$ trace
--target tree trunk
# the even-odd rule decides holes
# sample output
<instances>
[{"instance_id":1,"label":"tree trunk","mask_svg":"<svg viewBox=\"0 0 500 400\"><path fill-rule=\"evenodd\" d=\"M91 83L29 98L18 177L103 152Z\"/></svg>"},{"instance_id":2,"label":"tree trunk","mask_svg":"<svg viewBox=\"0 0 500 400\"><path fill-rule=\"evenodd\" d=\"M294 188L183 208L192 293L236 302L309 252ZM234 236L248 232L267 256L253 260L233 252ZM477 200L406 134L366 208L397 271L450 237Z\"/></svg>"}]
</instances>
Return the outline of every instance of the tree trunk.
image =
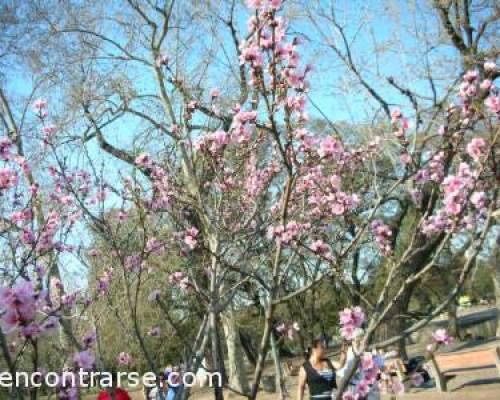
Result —
<instances>
[{"instance_id":1,"label":"tree trunk","mask_svg":"<svg viewBox=\"0 0 500 400\"><path fill-rule=\"evenodd\" d=\"M235 319L234 312L231 305L229 305L227 310L222 315L222 321L225 337L227 349L228 361L229 383L231 387L242 393L249 393L249 384L244 361L241 342L238 332L238 328Z\"/></svg>"},{"instance_id":2,"label":"tree trunk","mask_svg":"<svg viewBox=\"0 0 500 400\"><path fill-rule=\"evenodd\" d=\"M496 329L496 337L500 337L500 267L497 263L493 272L493 278L495 290L495 302L497 314Z\"/></svg>"},{"instance_id":3,"label":"tree trunk","mask_svg":"<svg viewBox=\"0 0 500 400\"><path fill-rule=\"evenodd\" d=\"M394 305L380 326L377 331L377 341L383 341L398 335L406 328L404 316L407 314L410 301L413 292L414 286L408 288L404 295L400 297L398 301ZM398 348L397 350L400 358L404 360L408 358L406 347L406 340L403 338L398 341Z\"/></svg>"},{"instance_id":4,"label":"tree trunk","mask_svg":"<svg viewBox=\"0 0 500 400\"><path fill-rule=\"evenodd\" d=\"M270 335L271 352L274 363L276 374L275 376L276 386L278 390L280 400L284 400L288 398L285 386L279 351L279 350L274 332Z\"/></svg>"},{"instance_id":5,"label":"tree trunk","mask_svg":"<svg viewBox=\"0 0 500 400\"><path fill-rule=\"evenodd\" d=\"M247 358L249 362L254 368L256 367L257 357L257 351L255 348L254 344L250 335L241 329L239 329L239 334L240 342Z\"/></svg>"},{"instance_id":6,"label":"tree trunk","mask_svg":"<svg viewBox=\"0 0 500 400\"><path fill-rule=\"evenodd\" d=\"M458 321L457 314L457 304L455 300L454 300L449 304L448 309L448 330L449 334L456 338L459 338L460 336Z\"/></svg>"},{"instance_id":7,"label":"tree trunk","mask_svg":"<svg viewBox=\"0 0 500 400\"><path fill-rule=\"evenodd\" d=\"M212 364L214 371L220 373L222 382L224 381L223 371L221 367L223 360L221 357L220 344L218 331L217 320L217 315L214 311L210 311L210 322L211 342L211 346ZM214 385L214 400L224 400L222 386L219 386L217 381Z\"/></svg>"}]
</instances>

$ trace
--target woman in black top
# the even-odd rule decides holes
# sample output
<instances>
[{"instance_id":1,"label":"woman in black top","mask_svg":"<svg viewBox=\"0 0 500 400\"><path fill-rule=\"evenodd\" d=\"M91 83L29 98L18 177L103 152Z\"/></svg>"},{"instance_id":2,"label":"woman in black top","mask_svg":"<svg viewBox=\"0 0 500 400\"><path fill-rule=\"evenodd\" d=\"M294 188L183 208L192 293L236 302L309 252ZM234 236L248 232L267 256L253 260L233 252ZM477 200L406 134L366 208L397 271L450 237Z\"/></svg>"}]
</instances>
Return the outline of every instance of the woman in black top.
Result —
<instances>
[{"instance_id":1,"label":"woman in black top","mask_svg":"<svg viewBox=\"0 0 500 400\"><path fill-rule=\"evenodd\" d=\"M335 370L330 360L325 356L326 348L324 341L317 339L313 343L308 359L300 369L299 376L297 400L303 400L306 383L307 384L311 400L322 400L331 399L334 389L336 389L336 381Z\"/></svg>"}]
</instances>

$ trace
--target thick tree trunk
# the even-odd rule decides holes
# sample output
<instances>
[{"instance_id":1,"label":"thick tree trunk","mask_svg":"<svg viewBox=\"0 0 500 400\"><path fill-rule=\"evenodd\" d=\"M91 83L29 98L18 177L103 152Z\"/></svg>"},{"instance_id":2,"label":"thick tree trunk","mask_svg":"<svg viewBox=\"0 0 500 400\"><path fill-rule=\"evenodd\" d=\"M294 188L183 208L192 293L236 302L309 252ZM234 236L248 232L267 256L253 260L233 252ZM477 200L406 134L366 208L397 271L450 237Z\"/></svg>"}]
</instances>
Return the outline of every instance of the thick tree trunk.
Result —
<instances>
[{"instance_id":1,"label":"thick tree trunk","mask_svg":"<svg viewBox=\"0 0 500 400\"><path fill-rule=\"evenodd\" d=\"M404 316L407 314L409 305L414 288L414 286L408 288L404 295L400 297L399 301L397 301L381 325L377 330L377 341L383 341L398 335L406 328L406 324ZM397 349L399 356L403 359L407 359L408 357L406 349L406 341L404 338L398 341Z\"/></svg>"},{"instance_id":2,"label":"thick tree trunk","mask_svg":"<svg viewBox=\"0 0 500 400\"><path fill-rule=\"evenodd\" d=\"M252 339L250 335L241 329L239 329L239 334L240 342L247 358L249 362L254 368L256 367L257 357L257 351L252 341Z\"/></svg>"},{"instance_id":3,"label":"thick tree trunk","mask_svg":"<svg viewBox=\"0 0 500 400\"><path fill-rule=\"evenodd\" d=\"M228 308L222 315L222 321L227 349L228 361L229 383L231 387L242 393L249 393L249 385L243 354L242 347L232 306L228 306Z\"/></svg>"}]
</instances>

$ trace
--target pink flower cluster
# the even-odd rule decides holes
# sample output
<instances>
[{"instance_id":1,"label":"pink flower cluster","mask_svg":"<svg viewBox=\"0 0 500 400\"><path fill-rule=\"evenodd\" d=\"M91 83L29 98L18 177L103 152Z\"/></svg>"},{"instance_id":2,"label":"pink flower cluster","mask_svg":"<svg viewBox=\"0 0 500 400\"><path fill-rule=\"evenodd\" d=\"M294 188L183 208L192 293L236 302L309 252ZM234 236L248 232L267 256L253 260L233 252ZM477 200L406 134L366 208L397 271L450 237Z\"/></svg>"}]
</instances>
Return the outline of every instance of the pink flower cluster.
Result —
<instances>
[{"instance_id":1,"label":"pink flower cluster","mask_svg":"<svg viewBox=\"0 0 500 400\"><path fill-rule=\"evenodd\" d=\"M354 387L343 394L343 400L357 400L366 398L376 383L380 370L379 362L376 355L375 357L371 352L364 352L361 356L361 361L356 376L359 381Z\"/></svg>"},{"instance_id":2,"label":"pink flower cluster","mask_svg":"<svg viewBox=\"0 0 500 400\"><path fill-rule=\"evenodd\" d=\"M10 168L6 167L4 168L0 168L0 195L1 195L8 190L18 185L18 176L16 171Z\"/></svg>"},{"instance_id":3,"label":"pink flower cluster","mask_svg":"<svg viewBox=\"0 0 500 400\"><path fill-rule=\"evenodd\" d=\"M36 319L46 305L44 298L44 293L36 290L35 285L32 281L21 280L12 287L0 287L0 326L4 334L8 335L18 331L23 337L37 337L42 333L55 327L57 320L55 317L50 316L40 323Z\"/></svg>"},{"instance_id":4,"label":"pink flower cluster","mask_svg":"<svg viewBox=\"0 0 500 400\"><path fill-rule=\"evenodd\" d=\"M191 290L191 285L188 277L185 273L181 271L178 271L171 274L168 279L169 283L178 287L184 292L189 291L190 288Z\"/></svg>"},{"instance_id":5,"label":"pink flower cluster","mask_svg":"<svg viewBox=\"0 0 500 400\"><path fill-rule=\"evenodd\" d=\"M93 368L95 360L90 350L86 350L73 354L73 361L76 365L77 367L82 369L85 370L90 370Z\"/></svg>"},{"instance_id":6,"label":"pink flower cluster","mask_svg":"<svg viewBox=\"0 0 500 400\"><path fill-rule=\"evenodd\" d=\"M267 231L267 238L274 239L278 242L287 244L298 238L299 234L306 233L311 227L311 223L299 223L295 221L289 221L285 226L281 225L274 227L275 226L270 226Z\"/></svg>"},{"instance_id":7,"label":"pink flower cluster","mask_svg":"<svg viewBox=\"0 0 500 400\"><path fill-rule=\"evenodd\" d=\"M47 108L48 104L46 100L39 98L33 103L33 108L39 117L43 119L43 118L47 117L48 113Z\"/></svg>"},{"instance_id":8,"label":"pink flower cluster","mask_svg":"<svg viewBox=\"0 0 500 400\"><path fill-rule=\"evenodd\" d=\"M114 275L114 269L110 267L104 270L104 272L101 277L98 278L96 285L96 290L99 295L104 295L108 292L112 279Z\"/></svg>"},{"instance_id":9,"label":"pink flower cluster","mask_svg":"<svg viewBox=\"0 0 500 400\"><path fill-rule=\"evenodd\" d=\"M437 329L432 335L432 337L435 343L442 345L448 345L452 343L453 341L453 337L449 335L446 329Z\"/></svg>"},{"instance_id":10,"label":"pink flower cluster","mask_svg":"<svg viewBox=\"0 0 500 400\"><path fill-rule=\"evenodd\" d=\"M197 228L193 227L191 227L185 231L184 239L184 243L192 250L197 246L197 239L199 232Z\"/></svg>"},{"instance_id":11,"label":"pink flower cluster","mask_svg":"<svg viewBox=\"0 0 500 400\"><path fill-rule=\"evenodd\" d=\"M129 353L125 352L120 352L117 358L118 364L122 366L126 366L131 364L132 362L132 358Z\"/></svg>"},{"instance_id":12,"label":"pink flower cluster","mask_svg":"<svg viewBox=\"0 0 500 400\"><path fill-rule=\"evenodd\" d=\"M215 155L221 151L226 145L230 143L230 135L224 131L220 130L208 134L198 139L195 143L195 148L201 151L208 150L211 154Z\"/></svg>"},{"instance_id":13,"label":"pink flower cluster","mask_svg":"<svg viewBox=\"0 0 500 400\"><path fill-rule=\"evenodd\" d=\"M330 136L328 136L320 142L320 145L318 151L318 155L323 158L326 157L334 157L339 158L344 153L344 149L342 143L338 140L335 139Z\"/></svg>"},{"instance_id":14,"label":"pink flower cluster","mask_svg":"<svg viewBox=\"0 0 500 400\"><path fill-rule=\"evenodd\" d=\"M482 138L477 137L475 138L474 138L468 143L467 148L467 152L471 158L475 161L479 161L482 156L484 156L487 148L486 141Z\"/></svg>"},{"instance_id":15,"label":"pink flower cluster","mask_svg":"<svg viewBox=\"0 0 500 400\"><path fill-rule=\"evenodd\" d=\"M306 77L312 68L307 65L303 71L298 68L300 57L295 48L302 42L296 37L290 44L285 41L286 23L282 17L277 17L275 12L281 5L281 1L277 0L248 1L250 7L257 10L257 14L249 18L247 25L251 35L248 40L240 45L240 65L249 64L251 71L251 84L266 84L292 88L298 91L306 91L310 84L306 81ZM266 59L273 60L273 73L264 76L262 72L265 68L264 64ZM270 82L262 82L266 77Z\"/></svg>"},{"instance_id":16,"label":"pink flower cluster","mask_svg":"<svg viewBox=\"0 0 500 400\"><path fill-rule=\"evenodd\" d=\"M154 196L151 205L152 210L156 210L155 211L167 208L171 201L171 188L167 174L165 170L155 165L152 167L152 171L151 175L153 183L154 192Z\"/></svg>"},{"instance_id":17,"label":"pink flower cluster","mask_svg":"<svg viewBox=\"0 0 500 400\"><path fill-rule=\"evenodd\" d=\"M248 142L250 139L251 132L248 128L248 124L256 124L257 113L254 111L245 111L241 110L241 106L238 103L233 109L234 114L229 132L220 130L212 132L200 137L195 141L194 146L198 151L208 152L213 156L219 156L227 145L232 143L237 145Z\"/></svg>"},{"instance_id":18,"label":"pink flower cluster","mask_svg":"<svg viewBox=\"0 0 500 400\"><path fill-rule=\"evenodd\" d=\"M378 219L372 221L371 228L377 244L382 253L386 256L392 255L392 231L389 226L385 224L382 220Z\"/></svg>"},{"instance_id":19,"label":"pink flower cluster","mask_svg":"<svg viewBox=\"0 0 500 400\"><path fill-rule=\"evenodd\" d=\"M166 246L157 239L153 237L149 238L147 242L146 241L145 251L152 254L160 254L164 251L165 247Z\"/></svg>"},{"instance_id":20,"label":"pink flower cluster","mask_svg":"<svg viewBox=\"0 0 500 400\"><path fill-rule=\"evenodd\" d=\"M474 173L467 164L463 162L459 164L457 175L448 175L443 181L442 187L444 192L443 201L443 208L438 210L436 214L429 217L423 222L422 228L422 232L428 235L436 234L445 230L449 230L459 226L457 217L464 212L468 204L469 196L474 186L476 178ZM476 197L477 204L480 204L480 198Z\"/></svg>"},{"instance_id":21,"label":"pink flower cluster","mask_svg":"<svg viewBox=\"0 0 500 400\"><path fill-rule=\"evenodd\" d=\"M134 253L126 257L125 262L125 267L130 271L138 272L141 269L143 262L141 255L138 253Z\"/></svg>"},{"instance_id":22,"label":"pink flower cluster","mask_svg":"<svg viewBox=\"0 0 500 400\"><path fill-rule=\"evenodd\" d=\"M484 102L492 114L500 115L500 95L498 90L493 83L491 79L493 79L494 75L497 71L497 65L492 61L488 61L484 63L485 79L481 82L480 88L488 93L489 95Z\"/></svg>"},{"instance_id":23,"label":"pink flower cluster","mask_svg":"<svg viewBox=\"0 0 500 400\"><path fill-rule=\"evenodd\" d=\"M0 159L4 161L8 161L11 157L12 156L10 152L12 146L12 142L6 137L2 137L1 139L0 137Z\"/></svg>"},{"instance_id":24,"label":"pink flower cluster","mask_svg":"<svg viewBox=\"0 0 500 400\"><path fill-rule=\"evenodd\" d=\"M151 156L147 153L143 153L139 155L138 155L135 160L135 164L141 167L148 169L152 167L153 165L153 160Z\"/></svg>"},{"instance_id":25,"label":"pink flower cluster","mask_svg":"<svg viewBox=\"0 0 500 400\"><path fill-rule=\"evenodd\" d=\"M341 336L348 340L353 340L361 327L365 319L364 311L358 306L351 308L346 308L339 313L339 318L341 327L340 332Z\"/></svg>"},{"instance_id":26,"label":"pink flower cluster","mask_svg":"<svg viewBox=\"0 0 500 400\"><path fill-rule=\"evenodd\" d=\"M393 125L394 129L394 135L398 140L401 146L400 155L400 160L403 165L407 165L411 163L412 159L408 149L409 143L405 136L405 134L409 127L409 122L407 118L403 116L403 114L399 108L397 108L392 111L391 116L391 121Z\"/></svg>"},{"instance_id":27,"label":"pink flower cluster","mask_svg":"<svg viewBox=\"0 0 500 400\"><path fill-rule=\"evenodd\" d=\"M338 174L328 175L324 174L321 166L317 166L308 170L308 172L298 179L297 186L297 193L304 194L308 205L308 214L315 218L320 219L325 217L340 216L356 208L359 203L359 197L355 194L348 194L341 190L341 178Z\"/></svg>"}]
</instances>

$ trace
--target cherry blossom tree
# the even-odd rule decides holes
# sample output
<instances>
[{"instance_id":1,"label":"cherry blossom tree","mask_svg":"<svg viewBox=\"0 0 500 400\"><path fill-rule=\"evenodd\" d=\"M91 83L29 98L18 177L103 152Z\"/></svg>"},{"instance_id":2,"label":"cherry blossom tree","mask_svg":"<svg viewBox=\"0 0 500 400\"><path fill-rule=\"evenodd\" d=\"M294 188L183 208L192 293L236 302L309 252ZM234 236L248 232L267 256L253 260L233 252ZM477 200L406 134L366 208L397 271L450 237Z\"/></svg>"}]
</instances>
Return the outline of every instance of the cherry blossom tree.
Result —
<instances>
[{"instance_id":1,"label":"cherry blossom tree","mask_svg":"<svg viewBox=\"0 0 500 400\"><path fill-rule=\"evenodd\" d=\"M281 397L286 397L276 343L278 335L292 335L300 328L290 320L277 325L279 307L329 278L347 297L360 303L340 313L341 335L350 340L364 326L361 349L340 387L337 398L367 394L379 372L369 350L383 325L402 314L419 282L434 269L450 242L461 235L470 236L470 249L456 282L439 305L428 315L408 327L400 325L376 345L381 347L400 342L442 312L461 290L487 237L497 208L499 94L494 82L499 74L494 60L469 59L455 95L452 87L446 95L447 107L433 105L430 118L419 111L414 95L393 80L388 83L410 99L411 107L394 107L374 90L358 71L347 47L346 54L327 42L382 107L387 119L379 136L351 142L335 128L322 133L313 130L309 113L314 67L303 57L304 37L292 33L284 16L287 4L274 0L248 0L247 32L240 37L235 26L235 2L230 3L228 19L222 17L236 56L237 96L224 93L223 82L196 84L166 49L176 29L172 24L185 22L173 1L156 7L129 0L125 14L140 39L123 43L98 29L93 30L71 19L60 24L47 23L58 40L76 35L94 44L86 48L93 56L77 65L85 72L66 95L72 104L71 115L57 122L51 119L51 102L31 98L34 135L17 123L4 92L1 97L3 132L1 144L0 195L9 199L0 209L5 256L0 308L2 322L1 347L10 371L20 367L8 341L17 336L32 350L32 370L40 369L39 347L49 329L59 329L70 341L57 343L67 356L66 369L104 368L108 362L122 367L131 365L139 356L153 372L161 368L153 354L153 339L162 333L159 324L146 326L141 315L145 301L175 330L189 310L172 311L173 296L183 299L197 311L197 327L184 344L186 371L197 371L206 353L210 353L210 371L225 372L223 342L227 347L230 377L223 386L249 399L256 399L269 351L274 359ZM93 316L99 309L113 312L124 333L136 344L137 355L121 349L108 361L99 349L99 328L79 338L70 321L81 315ZM243 295L251 284L263 314L256 361L251 382L247 381L235 315L248 304ZM353 282L349 269L362 250L378 256L385 273L375 297L367 298ZM62 253L73 253L95 273L86 292L68 292L58 271ZM143 94L130 90L120 77L110 82L97 74L94 81L89 78L100 60L108 58L124 73L132 64L150 77ZM124 137L114 144L109 135L115 129L139 129L143 140L128 146ZM44 162L37 165L37 154L26 160L22 140L32 136ZM76 224L92 231L97 239L90 248L84 238L74 233ZM356 393L345 392L349 381L361 368L364 378ZM59 397L78 397L78 387L60 388ZM94 151L105 156L101 168L90 154ZM73 161L73 150L79 147L84 162ZM447 343L446 333L436 332L435 341ZM215 399L223 399L222 387L214 386ZM437 7L440 18L447 18L447 8ZM296 279L299 264L307 272ZM120 297L112 296L112 289L121 291ZM30 170L49 166L33 175ZM429 125L421 130L421 117Z\"/></svg>"}]
</instances>

